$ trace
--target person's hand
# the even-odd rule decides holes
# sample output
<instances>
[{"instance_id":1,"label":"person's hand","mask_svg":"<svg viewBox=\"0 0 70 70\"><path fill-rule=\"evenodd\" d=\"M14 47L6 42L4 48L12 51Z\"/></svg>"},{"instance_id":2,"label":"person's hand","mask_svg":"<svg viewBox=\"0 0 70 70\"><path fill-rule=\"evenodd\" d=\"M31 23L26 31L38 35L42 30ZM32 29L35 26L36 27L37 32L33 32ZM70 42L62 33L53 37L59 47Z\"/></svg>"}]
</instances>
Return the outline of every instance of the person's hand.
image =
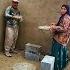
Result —
<instances>
[{"instance_id":1,"label":"person's hand","mask_svg":"<svg viewBox=\"0 0 70 70\"><path fill-rule=\"evenodd\" d=\"M55 23L51 23L50 27L50 31L53 32L54 32L56 28L56 24Z\"/></svg>"},{"instance_id":2,"label":"person's hand","mask_svg":"<svg viewBox=\"0 0 70 70\"><path fill-rule=\"evenodd\" d=\"M15 19L19 19L18 20L22 19L22 16L19 16L17 15L12 17Z\"/></svg>"},{"instance_id":3,"label":"person's hand","mask_svg":"<svg viewBox=\"0 0 70 70\"><path fill-rule=\"evenodd\" d=\"M14 19L19 19L19 16L13 16Z\"/></svg>"},{"instance_id":4,"label":"person's hand","mask_svg":"<svg viewBox=\"0 0 70 70\"><path fill-rule=\"evenodd\" d=\"M19 16L20 23L21 22L23 21L23 17L21 16Z\"/></svg>"}]
</instances>

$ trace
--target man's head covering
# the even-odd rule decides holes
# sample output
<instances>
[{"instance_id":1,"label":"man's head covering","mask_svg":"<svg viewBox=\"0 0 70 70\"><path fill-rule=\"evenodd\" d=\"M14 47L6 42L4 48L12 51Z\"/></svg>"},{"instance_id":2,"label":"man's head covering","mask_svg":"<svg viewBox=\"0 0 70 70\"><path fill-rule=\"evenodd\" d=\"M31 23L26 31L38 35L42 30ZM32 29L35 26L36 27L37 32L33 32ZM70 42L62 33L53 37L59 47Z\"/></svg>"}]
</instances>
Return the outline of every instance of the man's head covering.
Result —
<instances>
[{"instance_id":1,"label":"man's head covering","mask_svg":"<svg viewBox=\"0 0 70 70\"><path fill-rule=\"evenodd\" d=\"M14 2L18 2L19 4L19 0L11 0Z\"/></svg>"}]
</instances>

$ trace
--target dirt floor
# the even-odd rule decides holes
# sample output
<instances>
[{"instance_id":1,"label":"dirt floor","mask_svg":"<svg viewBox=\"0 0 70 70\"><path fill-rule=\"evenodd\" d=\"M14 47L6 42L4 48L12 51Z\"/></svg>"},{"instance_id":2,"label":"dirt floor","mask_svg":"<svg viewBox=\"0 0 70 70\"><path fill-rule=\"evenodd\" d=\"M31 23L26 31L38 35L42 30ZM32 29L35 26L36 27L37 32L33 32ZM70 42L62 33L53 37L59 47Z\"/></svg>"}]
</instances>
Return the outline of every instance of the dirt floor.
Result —
<instances>
[{"instance_id":1,"label":"dirt floor","mask_svg":"<svg viewBox=\"0 0 70 70\"><path fill-rule=\"evenodd\" d=\"M12 70L12 67L17 63L24 63L25 62L33 64L37 69L35 70L41 70L39 69L40 63L40 62L33 61L27 60L24 58L24 56L23 52L18 51L18 53L17 54L13 54L13 56L11 57L7 57L2 53L0 53L0 70ZM70 70L70 63L69 63L66 69L64 70Z\"/></svg>"},{"instance_id":2,"label":"dirt floor","mask_svg":"<svg viewBox=\"0 0 70 70\"><path fill-rule=\"evenodd\" d=\"M27 60L24 58L24 55L22 55L22 52L18 52L17 54L13 54L13 56L11 57L7 57L2 53L0 53L0 70L12 70L12 67L17 63L24 63L24 62L33 64L37 69L38 70L40 69L38 69L39 65L39 62Z\"/></svg>"}]
</instances>

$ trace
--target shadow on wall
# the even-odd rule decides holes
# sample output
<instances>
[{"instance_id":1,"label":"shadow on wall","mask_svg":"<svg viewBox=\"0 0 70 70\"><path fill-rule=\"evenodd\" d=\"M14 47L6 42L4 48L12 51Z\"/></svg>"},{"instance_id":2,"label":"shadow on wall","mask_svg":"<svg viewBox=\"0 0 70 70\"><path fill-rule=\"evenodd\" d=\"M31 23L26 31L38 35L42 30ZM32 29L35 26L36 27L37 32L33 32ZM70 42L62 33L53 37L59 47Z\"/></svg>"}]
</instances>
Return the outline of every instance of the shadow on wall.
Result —
<instances>
[{"instance_id":1,"label":"shadow on wall","mask_svg":"<svg viewBox=\"0 0 70 70\"><path fill-rule=\"evenodd\" d=\"M43 45L42 51L47 52L45 53L49 52L49 50L51 46L51 35L49 31L48 32L46 31L42 31L38 30L38 26L41 25L50 25L51 22L56 22L58 17L56 16L58 16L58 12L61 5L67 2L66 1L66 0L61 1L63 0L50 0L52 1L48 0L20 0L19 7L19 8L24 19L24 21L25 22L21 23L20 24L19 34L16 46L18 49L24 49L24 47L25 43L29 43L28 42L41 45L42 47ZM4 32L5 30L4 25L5 23L3 24L2 16L4 11L7 6L11 4L11 0L0 0L0 17L1 15L0 20L0 46L1 46L0 48L2 51L3 45L4 40L3 42L4 37L2 36L4 36Z\"/></svg>"},{"instance_id":2,"label":"shadow on wall","mask_svg":"<svg viewBox=\"0 0 70 70\"><path fill-rule=\"evenodd\" d=\"M4 11L6 7L10 4L10 0L5 0L7 1L3 0L0 0L0 51L1 51L5 48L3 47L4 45L4 41L5 29L4 16Z\"/></svg>"}]
</instances>

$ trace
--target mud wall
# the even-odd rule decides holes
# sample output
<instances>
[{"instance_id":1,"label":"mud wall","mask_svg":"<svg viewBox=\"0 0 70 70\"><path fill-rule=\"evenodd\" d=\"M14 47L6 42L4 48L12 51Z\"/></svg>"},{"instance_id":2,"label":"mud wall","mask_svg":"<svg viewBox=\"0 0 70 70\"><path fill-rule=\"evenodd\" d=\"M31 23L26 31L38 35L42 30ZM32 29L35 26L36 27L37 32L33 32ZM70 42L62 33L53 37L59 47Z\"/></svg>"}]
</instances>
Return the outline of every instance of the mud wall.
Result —
<instances>
[{"instance_id":1,"label":"mud wall","mask_svg":"<svg viewBox=\"0 0 70 70\"><path fill-rule=\"evenodd\" d=\"M19 30L19 34L17 42L16 47L20 49L24 49L24 47L25 43L29 43L28 42L41 45L43 46L42 51L42 52L46 52L46 53L50 51L51 44L52 40L51 37L52 39L50 32L48 31L42 31L38 29L38 26L41 25L50 25L51 22L53 22L57 23L59 16L60 6L65 3L66 3L66 0L50 0L52 1L48 0L20 0L19 7L19 8L24 19L24 22L20 23L19 28L20 26ZM5 24L3 20L3 15L5 8L9 5L11 5L11 0L0 0L0 50L2 50L4 42L4 34L5 28L4 26Z\"/></svg>"}]
</instances>

